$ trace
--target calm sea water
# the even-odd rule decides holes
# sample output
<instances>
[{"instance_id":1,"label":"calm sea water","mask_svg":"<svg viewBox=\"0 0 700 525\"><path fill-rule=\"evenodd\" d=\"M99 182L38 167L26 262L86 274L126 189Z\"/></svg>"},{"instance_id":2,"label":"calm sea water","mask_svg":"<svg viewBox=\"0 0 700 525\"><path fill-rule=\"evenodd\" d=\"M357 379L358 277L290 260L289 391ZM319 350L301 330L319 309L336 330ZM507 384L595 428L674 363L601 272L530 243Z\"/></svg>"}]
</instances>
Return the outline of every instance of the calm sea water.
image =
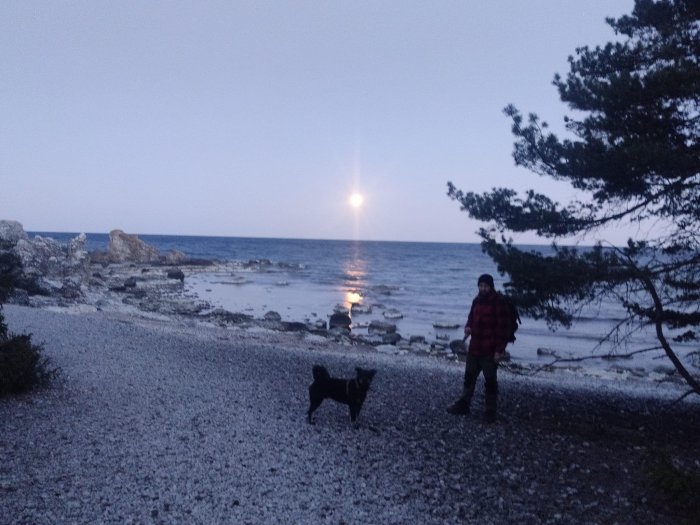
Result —
<instances>
[{"instance_id":1,"label":"calm sea water","mask_svg":"<svg viewBox=\"0 0 700 525\"><path fill-rule=\"evenodd\" d=\"M260 316L271 310L277 311L284 319L293 321L327 319L337 305L349 306L351 301L370 307L372 312L352 316L356 331L361 331L371 320L378 319L395 323L401 336L422 335L429 341L460 338L468 309L477 291L477 278L482 272L494 275L497 289L501 289L505 279L499 276L494 265L477 244L459 244L212 237L139 235L143 241L163 252L174 248L192 257L240 263L234 271L225 274L205 273L187 278L186 285L188 291L218 307L235 312L245 312ZM537 354L537 348L555 349L563 356L583 356L611 348L596 348L597 340L610 329L623 314L617 305L604 303L598 309L586 311L571 329L553 332L542 322L524 318L515 344L508 348L514 356L525 361L543 361ZM87 250L107 250L108 234L87 234ZM650 346L650 334L643 332L632 339L627 351ZM38 233L65 243L77 234L59 233ZM386 319L391 312L398 312L402 317L398 319ZM262 265L245 263L261 260L270 261ZM435 324L459 326L455 328L440 328ZM648 364L653 356L645 356Z\"/></svg>"}]
</instances>

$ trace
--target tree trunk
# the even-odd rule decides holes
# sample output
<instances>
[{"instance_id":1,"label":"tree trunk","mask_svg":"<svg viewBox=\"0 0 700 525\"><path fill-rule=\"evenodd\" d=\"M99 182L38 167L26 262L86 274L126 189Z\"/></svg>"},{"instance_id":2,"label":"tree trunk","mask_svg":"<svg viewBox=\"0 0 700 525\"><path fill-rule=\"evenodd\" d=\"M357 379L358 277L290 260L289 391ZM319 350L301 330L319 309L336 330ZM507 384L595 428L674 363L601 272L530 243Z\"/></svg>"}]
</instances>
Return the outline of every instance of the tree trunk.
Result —
<instances>
[{"instance_id":1,"label":"tree trunk","mask_svg":"<svg viewBox=\"0 0 700 525\"><path fill-rule=\"evenodd\" d=\"M700 384L688 371L672 349L663 332L663 324L662 320L664 311L662 303L651 279L646 275L641 275L641 279L645 287L650 294L653 300L655 309L655 315L654 324L655 322L656 335L667 356L674 365L676 369L696 394L700 395Z\"/></svg>"}]
</instances>

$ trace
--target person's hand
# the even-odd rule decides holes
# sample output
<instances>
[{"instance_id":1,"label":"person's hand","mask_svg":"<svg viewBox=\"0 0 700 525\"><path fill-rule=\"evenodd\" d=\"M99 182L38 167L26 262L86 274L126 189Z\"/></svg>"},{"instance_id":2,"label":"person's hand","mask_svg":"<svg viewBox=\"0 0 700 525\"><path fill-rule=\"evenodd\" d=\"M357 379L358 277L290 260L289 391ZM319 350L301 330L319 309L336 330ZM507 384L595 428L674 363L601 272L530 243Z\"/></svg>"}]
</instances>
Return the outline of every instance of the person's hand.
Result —
<instances>
[{"instance_id":1,"label":"person's hand","mask_svg":"<svg viewBox=\"0 0 700 525\"><path fill-rule=\"evenodd\" d=\"M464 332L464 339L468 338L471 334L471 329L469 327L465 327Z\"/></svg>"}]
</instances>

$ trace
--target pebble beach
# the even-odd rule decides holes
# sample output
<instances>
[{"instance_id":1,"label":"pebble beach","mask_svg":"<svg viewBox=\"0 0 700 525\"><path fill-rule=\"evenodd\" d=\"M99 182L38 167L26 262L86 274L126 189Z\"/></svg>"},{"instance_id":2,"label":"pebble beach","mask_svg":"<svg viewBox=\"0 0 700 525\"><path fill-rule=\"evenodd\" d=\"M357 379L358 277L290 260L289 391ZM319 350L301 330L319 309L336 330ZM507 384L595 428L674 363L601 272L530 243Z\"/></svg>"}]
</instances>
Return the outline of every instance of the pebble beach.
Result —
<instances>
[{"instance_id":1,"label":"pebble beach","mask_svg":"<svg viewBox=\"0 0 700 525\"><path fill-rule=\"evenodd\" d=\"M685 391L677 385L653 387L542 374L529 378L501 371L499 420L491 425L480 421L483 385L480 381L470 417L450 416L444 409L460 391L462 364L427 357L385 355L359 345L350 346L311 334L211 326L182 319L149 318L116 311L79 313L5 304L4 314L12 332L29 332L60 373L50 386L27 394L0 399L0 524L94 523L383 523L564 524L698 523L656 491L651 474L661 459L697 471L700 464L696 438L700 429L700 405L692 398L674 402ZM357 424L351 425L346 407L327 400L317 412L314 426L305 421L312 364L324 364L335 377L351 377L356 366L377 368L377 374Z\"/></svg>"}]
</instances>

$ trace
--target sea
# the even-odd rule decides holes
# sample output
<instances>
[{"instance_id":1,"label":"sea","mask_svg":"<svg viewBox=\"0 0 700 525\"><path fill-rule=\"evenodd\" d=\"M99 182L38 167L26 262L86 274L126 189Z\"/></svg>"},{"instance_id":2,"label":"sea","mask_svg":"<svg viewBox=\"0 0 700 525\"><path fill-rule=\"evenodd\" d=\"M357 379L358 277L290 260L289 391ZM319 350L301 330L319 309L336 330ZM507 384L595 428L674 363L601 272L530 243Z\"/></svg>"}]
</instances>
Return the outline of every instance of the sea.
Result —
<instances>
[{"instance_id":1,"label":"sea","mask_svg":"<svg viewBox=\"0 0 700 525\"><path fill-rule=\"evenodd\" d=\"M353 333L366 333L367 326L373 319L393 323L402 337L423 336L427 342L448 343L463 336L463 328L471 301L477 295L477 279L481 273L493 274L497 289L502 289L507 277L499 274L492 260L483 253L479 244L258 238L156 235L139 235L140 239L162 252L178 250L193 258L232 263L226 273L204 270L186 278L185 285L188 294L208 302L212 307L261 316L270 311L278 312L285 321L327 320L334 311L358 304L352 315ZM651 329L639 329L622 345L598 342L624 318L624 311L615 303L603 301L581 311L570 328L553 329L544 322L523 316L516 341L507 348L514 360L531 366L550 362L555 358L587 358L579 365L592 368L624 370L670 368L670 364L662 351L643 353L633 360L589 359L595 354L621 354L656 346L656 340ZM87 233L87 250L107 250L109 234ZM38 235L49 237L66 244L77 233L31 232L29 236ZM681 356L698 349L685 344L680 350ZM531 246L531 250L549 250L542 246Z\"/></svg>"}]
</instances>

